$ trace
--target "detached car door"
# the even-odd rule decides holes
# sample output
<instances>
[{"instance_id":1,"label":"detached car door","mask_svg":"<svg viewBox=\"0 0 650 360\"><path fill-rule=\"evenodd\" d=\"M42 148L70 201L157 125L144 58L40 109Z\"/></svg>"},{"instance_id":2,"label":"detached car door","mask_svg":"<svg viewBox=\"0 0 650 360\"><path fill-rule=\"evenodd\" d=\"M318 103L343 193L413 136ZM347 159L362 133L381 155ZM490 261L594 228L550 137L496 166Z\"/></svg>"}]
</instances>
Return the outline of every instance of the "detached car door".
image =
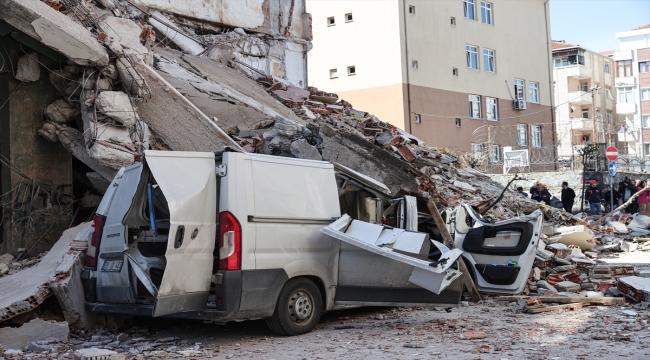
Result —
<instances>
[{"instance_id":1,"label":"detached car door","mask_svg":"<svg viewBox=\"0 0 650 360\"><path fill-rule=\"evenodd\" d=\"M426 234L406 231L402 229L389 229L379 225L351 219L347 214L320 231L341 240L337 289L335 296L335 307L352 306L399 306L432 305L448 307L458 306L463 289L462 275L456 268L455 262L462 255L459 249L450 250L440 243L432 242L440 253L437 263L427 259L431 242Z\"/></svg>"},{"instance_id":2,"label":"detached car door","mask_svg":"<svg viewBox=\"0 0 650 360\"><path fill-rule=\"evenodd\" d=\"M455 220L452 224L456 246L463 251L463 256L471 263L470 270L474 273L478 291L508 294L518 294L523 291L532 268L538 244L543 222L543 215L539 209L529 215L491 223L487 222L473 210L471 206L465 204L456 209Z\"/></svg>"},{"instance_id":3,"label":"detached car door","mask_svg":"<svg viewBox=\"0 0 650 360\"><path fill-rule=\"evenodd\" d=\"M145 151L145 161L168 203L170 218L170 227L167 248L165 253L166 265L155 303L153 317L174 313L205 309L209 294L213 265L213 254L216 236L217 200L215 157L213 153L157 151Z\"/></svg>"}]
</instances>

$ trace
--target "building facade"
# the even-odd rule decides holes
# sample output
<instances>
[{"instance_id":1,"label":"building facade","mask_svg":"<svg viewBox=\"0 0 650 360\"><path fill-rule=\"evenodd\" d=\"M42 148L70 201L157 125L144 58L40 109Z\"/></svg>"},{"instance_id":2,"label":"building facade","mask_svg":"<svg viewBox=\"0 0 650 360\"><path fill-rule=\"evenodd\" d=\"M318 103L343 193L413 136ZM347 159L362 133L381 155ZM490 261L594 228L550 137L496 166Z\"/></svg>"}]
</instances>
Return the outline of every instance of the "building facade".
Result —
<instances>
[{"instance_id":1,"label":"building facade","mask_svg":"<svg viewBox=\"0 0 650 360\"><path fill-rule=\"evenodd\" d=\"M616 63L615 85L617 94L617 102L616 111L623 126L619 131L619 140L624 141L626 145L624 150L625 154L647 159L650 154L650 24L644 26L615 34L620 42L619 48L613 52L613 59ZM645 169L649 168L646 163Z\"/></svg>"},{"instance_id":2,"label":"building facade","mask_svg":"<svg viewBox=\"0 0 650 360\"><path fill-rule=\"evenodd\" d=\"M567 43L563 41L553 41L553 78L555 86L554 92L556 108L555 115L557 133L558 155L563 160L571 160L576 154L577 147L590 144L617 145L618 141L617 131L621 128L616 113L616 103L614 87L615 81L615 63L610 57L590 51L578 45Z\"/></svg>"},{"instance_id":3,"label":"building facade","mask_svg":"<svg viewBox=\"0 0 650 360\"><path fill-rule=\"evenodd\" d=\"M507 149L540 152L553 156L554 144L551 51L548 2L543 0L523 1L496 0L492 1L468 0L440 1L410 0L364 1L329 1L307 0L307 11L313 15L314 46L308 55L308 85L335 92L355 106L408 131L432 145L447 148L453 152L472 151L485 154L487 162L497 167L503 165L503 149Z\"/></svg>"}]
</instances>

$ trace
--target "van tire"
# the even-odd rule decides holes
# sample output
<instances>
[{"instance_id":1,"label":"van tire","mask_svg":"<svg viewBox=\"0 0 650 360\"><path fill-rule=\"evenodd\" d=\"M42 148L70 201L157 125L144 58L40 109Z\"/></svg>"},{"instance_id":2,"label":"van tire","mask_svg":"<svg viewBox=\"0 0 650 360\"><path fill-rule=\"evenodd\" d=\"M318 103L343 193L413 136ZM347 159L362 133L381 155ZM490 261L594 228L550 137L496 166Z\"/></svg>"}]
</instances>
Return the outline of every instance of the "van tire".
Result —
<instances>
[{"instance_id":1,"label":"van tire","mask_svg":"<svg viewBox=\"0 0 650 360\"><path fill-rule=\"evenodd\" d=\"M304 334L313 330L318 323L320 319L323 307L321 294L318 288L311 280L304 278L295 278L287 281L280 292L273 315L265 319L268 328L274 333L278 335L289 336Z\"/></svg>"}]
</instances>

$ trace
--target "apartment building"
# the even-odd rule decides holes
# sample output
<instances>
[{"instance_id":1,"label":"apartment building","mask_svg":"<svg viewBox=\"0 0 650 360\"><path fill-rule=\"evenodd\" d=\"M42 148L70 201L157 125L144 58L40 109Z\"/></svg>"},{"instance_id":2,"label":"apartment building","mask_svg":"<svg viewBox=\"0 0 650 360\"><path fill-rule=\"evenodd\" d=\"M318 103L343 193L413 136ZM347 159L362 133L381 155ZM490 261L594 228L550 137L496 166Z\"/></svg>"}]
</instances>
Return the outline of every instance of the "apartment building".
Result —
<instances>
[{"instance_id":1,"label":"apartment building","mask_svg":"<svg viewBox=\"0 0 650 360\"><path fill-rule=\"evenodd\" d=\"M617 133L620 127L616 114L616 103L614 91L616 65L610 57L588 50L581 46L563 41L553 41L552 46L554 91L558 152L560 158L569 159L576 154L576 146L582 146L590 144L617 145L618 140Z\"/></svg>"},{"instance_id":2,"label":"apartment building","mask_svg":"<svg viewBox=\"0 0 650 360\"><path fill-rule=\"evenodd\" d=\"M307 0L307 11L312 14L314 46L308 55L308 85L335 92L355 106L410 132L430 144L456 151L484 152L493 164L503 163L503 149L534 151L546 146L545 152L554 153L551 48L548 1L542 0L520 1L498 0L489 1L469 0L430 1L426 0L344 1Z\"/></svg>"},{"instance_id":3,"label":"apartment building","mask_svg":"<svg viewBox=\"0 0 650 360\"><path fill-rule=\"evenodd\" d=\"M619 131L619 140L626 143L624 153L641 157L647 159L650 154L650 24L627 31L615 34L620 43L619 48L613 52L613 59L616 63L615 85L617 94L616 114L624 125Z\"/></svg>"}]
</instances>

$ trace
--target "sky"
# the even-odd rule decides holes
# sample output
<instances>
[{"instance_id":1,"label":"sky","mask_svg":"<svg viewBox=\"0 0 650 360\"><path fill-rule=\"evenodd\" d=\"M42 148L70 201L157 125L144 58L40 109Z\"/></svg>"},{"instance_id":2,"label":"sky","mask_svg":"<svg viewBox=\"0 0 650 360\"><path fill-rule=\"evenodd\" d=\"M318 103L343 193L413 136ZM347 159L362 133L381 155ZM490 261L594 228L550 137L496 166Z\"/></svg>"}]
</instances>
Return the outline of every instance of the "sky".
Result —
<instances>
[{"instance_id":1,"label":"sky","mask_svg":"<svg viewBox=\"0 0 650 360\"><path fill-rule=\"evenodd\" d=\"M626 31L650 23L650 0L550 0L550 6L551 36L553 40L564 40L569 43L577 44L593 51L597 52L616 49L619 45L619 41L615 36L616 32Z\"/></svg>"}]
</instances>

